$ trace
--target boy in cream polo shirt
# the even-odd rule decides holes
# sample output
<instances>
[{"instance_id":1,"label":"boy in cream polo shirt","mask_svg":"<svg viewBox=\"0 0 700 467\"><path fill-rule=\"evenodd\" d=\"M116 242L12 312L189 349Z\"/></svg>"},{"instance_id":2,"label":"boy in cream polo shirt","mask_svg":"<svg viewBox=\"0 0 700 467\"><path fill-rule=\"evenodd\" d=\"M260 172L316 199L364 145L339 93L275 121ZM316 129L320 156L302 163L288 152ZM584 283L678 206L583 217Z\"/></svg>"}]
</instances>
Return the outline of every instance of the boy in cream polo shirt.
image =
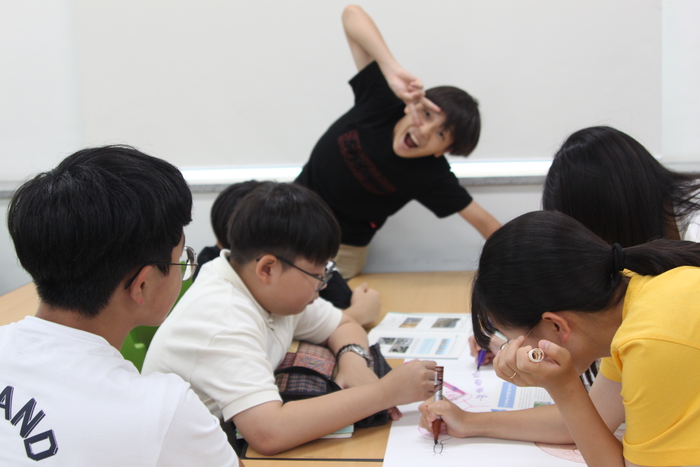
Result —
<instances>
[{"instance_id":1,"label":"boy in cream polo shirt","mask_svg":"<svg viewBox=\"0 0 700 467\"><path fill-rule=\"evenodd\" d=\"M144 372L160 371L177 373L189 382L211 412L227 422L231 420L250 445L263 454L274 454L328 434L384 409L392 409L392 419L401 417L396 405L425 400L433 393L434 362L415 361L394 370L380 380L368 366L367 335L359 324L318 296L332 273L332 258L338 250L340 234L338 225L328 207L316 194L298 185L267 182L241 200L230 221L228 234L231 250L223 250L220 257L206 264L193 284L154 336L144 366ZM338 355L339 370L335 380L344 390L311 399L282 403L273 374L294 339L325 345ZM378 294L365 286L355 290L351 307L374 306Z\"/></svg>"}]
</instances>

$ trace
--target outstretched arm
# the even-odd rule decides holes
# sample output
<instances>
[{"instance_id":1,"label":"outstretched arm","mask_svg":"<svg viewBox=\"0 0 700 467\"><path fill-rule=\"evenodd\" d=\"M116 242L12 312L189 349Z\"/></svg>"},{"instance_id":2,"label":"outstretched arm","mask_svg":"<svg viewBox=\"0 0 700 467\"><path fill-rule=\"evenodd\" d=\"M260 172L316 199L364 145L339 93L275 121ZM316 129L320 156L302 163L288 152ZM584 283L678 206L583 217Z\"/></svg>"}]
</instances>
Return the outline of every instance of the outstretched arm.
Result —
<instances>
[{"instance_id":1,"label":"outstretched arm","mask_svg":"<svg viewBox=\"0 0 700 467\"><path fill-rule=\"evenodd\" d=\"M395 406L423 400L431 396L434 388L434 372L435 362L414 360L393 370L376 382L346 389L310 399L289 402L283 405L280 401L267 402L248 409L234 416L233 421L250 445L265 455L272 455L326 435L382 410Z\"/></svg>"},{"instance_id":2,"label":"outstretched arm","mask_svg":"<svg viewBox=\"0 0 700 467\"><path fill-rule=\"evenodd\" d=\"M557 404L513 411L476 413L464 411L449 401L445 400L435 402L428 400L419 407L422 414L420 425L429 430L436 417L440 415L450 435L459 438L479 436L513 440L559 444L572 444L574 439ZM612 382L599 373L588 396L610 431L614 432L624 420L624 411L620 394L620 383Z\"/></svg>"},{"instance_id":3,"label":"outstretched arm","mask_svg":"<svg viewBox=\"0 0 700 467\"><path fill-rule=\"evenodd\" d=\"M356 5L349 5L344 9L342 17L344 30L357 68L361 70L373 61L376 61L393 92L406 103L411 113L415 113L414 105L420 102L435 112L439 112L440 108L430 101L426 99L422 81L402 68L391 53L377 27L373 21L362 8ZM418 118L416 113L413 118Z\"/></svg>"},{"instance_id":4,"label":"outstretched arm","mask_svg":"<svg viewBox=\"0 0 700 467\"><path fill-rule=\"evenodd\" d=\"M501 224L489 213L473 200L466 208L459 212L460 216L470 223L485 239L488 239L491 234L501 227Z\"/></svg>"}]
</instances>

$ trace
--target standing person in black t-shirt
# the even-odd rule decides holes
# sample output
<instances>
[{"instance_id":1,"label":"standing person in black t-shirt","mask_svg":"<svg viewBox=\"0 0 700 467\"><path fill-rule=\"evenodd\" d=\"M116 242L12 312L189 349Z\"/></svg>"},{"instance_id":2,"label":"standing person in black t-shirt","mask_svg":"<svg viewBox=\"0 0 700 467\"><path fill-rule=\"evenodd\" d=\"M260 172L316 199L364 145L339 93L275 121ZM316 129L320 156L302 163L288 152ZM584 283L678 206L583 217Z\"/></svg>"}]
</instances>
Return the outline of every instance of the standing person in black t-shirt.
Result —
<instances>
[{"instance_id":1,"label":"standing person in black t-shirt","mask_svg":"<svg viewBox=\"0 0 700 467\"><path fill-rule=\"evenodd\" d=\"M465 92L455 87L443 86L424 91L422 82L399 65L392 55L371 18L359 6L349 5L343 12L343 24L351 51L359 72L350 82L355 95L355 105L334 123L319 140L296 182L318 192L332 209L342 229L341 247L335 262L346 280L359 273L364 265L369 244L376 231L385 223L386 219L414 198L441 218L458 212L486 238L500 227L500 223L474 201L457 180L443 154L447 152L467 156L474 150L479 139L480 119L477 102Z\"/></svg>"}]
</instances>

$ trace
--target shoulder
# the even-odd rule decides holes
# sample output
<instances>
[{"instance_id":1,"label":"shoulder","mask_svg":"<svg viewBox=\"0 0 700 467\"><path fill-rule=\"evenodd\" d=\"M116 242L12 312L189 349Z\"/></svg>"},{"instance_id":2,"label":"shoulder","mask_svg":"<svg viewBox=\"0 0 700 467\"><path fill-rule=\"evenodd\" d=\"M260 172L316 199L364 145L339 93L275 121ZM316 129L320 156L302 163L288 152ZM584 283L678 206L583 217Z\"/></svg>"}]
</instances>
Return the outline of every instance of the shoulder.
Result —
<instances>
[{"instance_id":1,"label":"shoulder","mask_svg":"<svg viewBox=\"0 0 700 467\"><path fill-rule=\"evenodd\" d=\"M321 317L325 317L338 315L342 315L342 311L337 308L331 303L324 299L319 297L311 304L306 307L306 308L299 316L308 318L312 317L315 319Z\"/></svg>"},{"instance_id":2,"label":"shoulder","mask_svg":"<svg viewBox=\"0 0 700 467\"><path fill-rule=\"evenodd\" d=\"M367 105L373 103L385 105L403 105L403 103L393 92L386 81L377 63L373 61L368 65L357 73L349 82L355 95L355 106Z\"/></svg>"},{"instance_id":3,"label":"shoulder","mask_svg":"<svg viewBox=\"0 0 700 467\"><path fill-rule=\"evenodd\" d=\"M700 309L696 306L700 301L700 268L685 266L670 270L657 276L645 276L632 274L623 306L623 320L613 341L614 345L622 346L636 339L658 339L692 345L696 345L696 339L691 330L700 327Z\"/></svg>"},{"instance_id":4,"label":"shoulder","mask_svg":"<svg viewBox=\"0 0 700 467\"><path fill-rule=\"evenodd\" d=\"M313 343L318 343L328 338L339 325L343 316L343 312L324 299L318 298L301 313L294 317L295 337L301 340L306 340Z\"/></svg>"},{"instance_id":5,"label":"shoulder","mask_svg":"<svg viewBox=\"0 0 700 467\"><path fill-rule=\"evenodd\" d=\"M237 457L220 427L219 420L209 412L194 392L187 387L184 391L180 391L177 403L167 426L157 465L180 466L200 465L225 466L233 467L238 465Z\"/></svg>"}]
</instances>

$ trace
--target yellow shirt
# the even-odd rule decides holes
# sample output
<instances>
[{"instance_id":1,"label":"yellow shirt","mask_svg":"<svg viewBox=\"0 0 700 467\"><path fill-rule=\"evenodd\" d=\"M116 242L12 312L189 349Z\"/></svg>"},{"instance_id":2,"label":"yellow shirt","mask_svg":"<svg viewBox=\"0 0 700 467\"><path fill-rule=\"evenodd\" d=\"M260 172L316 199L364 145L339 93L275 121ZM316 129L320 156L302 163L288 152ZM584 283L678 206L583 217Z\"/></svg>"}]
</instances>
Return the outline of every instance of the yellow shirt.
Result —
<instances>
[{"instance_id":1,"label":"yellow shirt","mask_svg":"<svg viewBox=\"0 0 700 467\"><path fill-rule=\"evenodd\" d=\"M631 462L642 465L700 465L700 268L680 267L657 276L642 276L632 273L622 312L622 323L614 337L611 346L611 357L603 360L601 371L610 380L621 382L627 429L623 441L624 457Z\"/></svg>"}]
</instances>

